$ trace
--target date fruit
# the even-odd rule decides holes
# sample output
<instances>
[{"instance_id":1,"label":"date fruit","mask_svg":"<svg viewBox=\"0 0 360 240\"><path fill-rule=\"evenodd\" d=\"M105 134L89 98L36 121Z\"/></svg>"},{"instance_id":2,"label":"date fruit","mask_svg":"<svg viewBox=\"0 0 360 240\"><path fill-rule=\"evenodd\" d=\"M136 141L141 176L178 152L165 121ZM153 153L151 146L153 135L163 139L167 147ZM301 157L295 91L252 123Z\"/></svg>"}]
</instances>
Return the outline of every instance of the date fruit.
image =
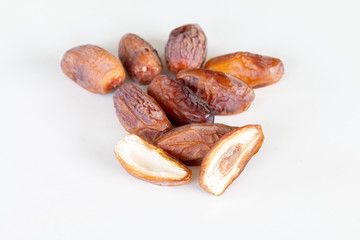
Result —
<instances>
[{"instance_id":1,"label":"date fruit","mask_svg":"<svg viewBox=\"0 0 360 240\"><path fill-rule=\"evenodd\" d=\"M210 150L219 139L225 134L238 128L237 127L233 127L222 124L214 123L194 123L192 124L186 125L179 127L173 129L163 134L154 140L154 145L159 147L172 156L180 160L187 165L200 165L203 158Z\"/></svg>"},{"instance_id":2,"label":"date fruit","mask_svg":"<svg viewBox=\"0 0 360 240\"><path fill-rule=\"evenodd\" d=\"M126 171L133 176L142 180L158 185L173 186L185 184L190 181L192 173L190 169L167 154L161 149L149 143L137 136L132 134L124 138L116 145L114 150L117 158Z\"/></svg>"},{"instance_id":3,"label":"date fruit","mask_svg":"<svg viewBox=\"0 0 360 240\"><path fill-rule=\"evenodd\" d=\"M176 79L180 81L185 85L195 92L195 94L207 102L215 115L228 115L240 113L248 109L255 96L253 90L246 84L239 79L230 75L221 72L204 69L189 69L180 71L176 76Z\"/></svg>"},{"instance_id":4,"label":"date fruit","mask_svg":"<svg viewBox=\"0 0 360 240\"><path fill-rule=\"evenodd\" d=\"M83 45L71 49L66 52L61 62L61 67L64 73L71 79L87 90L96 93L105 94L122 83L125 79L125 71L120 61L114 56L105 50L97 46L91 45Z\"/></svg>"},{"instance_id":5,"label":"date fruit","mask_svg":"<svg viewBox=\"0 0 360 240\"><path fill-rule=\"evenodd\" d=\"M178 81L175 80L168 76L164 75L159 75L153 79L147 90L149 95L153 97L157 101L164 111L172 123L177 126L193 123L197 123L214 122L214 116L210 108L207 103L200 98L191 90Z\"/></svg>"},{"instance_id":6,"label":"date fruit","mask_svg":"<svg viewBox=\"0 0 360 240\"><path fill-rule=\"evenodd\" d=\"M284 74L284 68L283 64L280 59L254 54L247 52L237 52L234 53L216 57L211 59L206 62L205 67L207 69L215 70L227 73L239 78L253 88L257 88L266 86L278 82Z\"/></svg>"},{"instance_id":7,"label":"date fruit","mask_svg":"<svg viewBox=\"0 0 360 240\"><path fill-rule=\"evenodd\" d=\"M181 70L191 68L200 68L203 64L205 60L207 51L207 39L205 34L201 28L198 24L189 24L177 28L173 30L170 34L168 41L165 48L165 55L166 61L168 68L171 72L175 74Z\"/></svg>"},{"instance_id":8,"label":"date fruit","mask_svg":"<svg viewBox=\"0 0 360 240\"><path fill-rule=\"evenodd\" d=\"M172 126L164 112L158 104L152 97L145 93L133 83L123 83L116 91L113 97L114 105L118 118L126 130L141 137L152 143L154 139L162 133L172 128Z\"/></svg>"},{"instance_id":9,"label":"date fruit","mask_svg":"<svg viewBox=\"0 0 360 240\"><path fill-rule=\"evenodd\" d=\"M201 171L199 181L202 188L211 193L217 196L221 195L226 189L240 174L244 169L246 165L253 155L257 153L261 146L264 138L261 126L259 125L247 125L224 135L215 145L205 157L201 165Z\"/></svg>"},{"instance_id":10,"label":"date fruit","mask_svg":"<svg viewBox=\"0 0 360 240\"><path fill-rule=\"evenodd\" d=\"M119 56L125 68L131 79L140 84L145 85L150 83L155 76L161 74L162 68L162 64L157 52L150 44L143 39L138 36L130 33L123 36L120 41L119 46Z\"/></svg>"}]
</instances>

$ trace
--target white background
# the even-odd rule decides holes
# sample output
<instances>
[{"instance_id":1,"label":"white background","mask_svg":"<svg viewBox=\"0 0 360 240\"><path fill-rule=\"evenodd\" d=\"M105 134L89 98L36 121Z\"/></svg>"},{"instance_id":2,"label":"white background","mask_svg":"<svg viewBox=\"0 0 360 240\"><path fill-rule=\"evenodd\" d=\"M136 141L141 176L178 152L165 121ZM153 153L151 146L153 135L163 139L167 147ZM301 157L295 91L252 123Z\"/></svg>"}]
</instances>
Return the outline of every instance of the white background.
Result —
<instances>
[{"instance_id":1,"label":"white background","mask_svg":"<svg viewBox=\"0 0 360 240\"><path fill-rule=\"evenodd\" d=\"M0 111L0 239L87 239L360 239L360 158L359 149L360 93L359 64L360 22L358 1L185 1L61 1L1 1L0 14ZM240 126L256 122L264 127L265 141L259 153L253 157L244 171L222 196L215 197L204 191L198 184L199 167L193 167L193 177L190 183L179 187L160 187L135 179L125 172L114 156L113 147L126 133L115 115L111 94L99 95L87 92L65 76L61 71L60 62L65 51L75 46L89 43L101 46L116 56L119 39L127 32L136 33L151 43L163 58L165 44L171 30L186 23L199 23L208 37L208 58L237 51L248 51L280 58L284 62L285 75L279 83L255 91L255 100L249 110L239 115L215 118L217 122Z\"/></svg>"}]
</instances>

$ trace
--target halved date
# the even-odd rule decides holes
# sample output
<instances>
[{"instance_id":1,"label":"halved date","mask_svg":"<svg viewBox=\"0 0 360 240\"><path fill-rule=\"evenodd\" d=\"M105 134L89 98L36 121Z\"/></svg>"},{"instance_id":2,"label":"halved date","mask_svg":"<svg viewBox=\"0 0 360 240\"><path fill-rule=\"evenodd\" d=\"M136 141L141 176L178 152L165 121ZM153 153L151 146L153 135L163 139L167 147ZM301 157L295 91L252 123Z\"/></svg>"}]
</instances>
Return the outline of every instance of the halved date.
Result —
<instances>
[{"instance_id":1,"label":"halved date","mask_svg":"<svg viewBox=\"0 0 360 240\"><path fill-rule=\"evenodd\" d=\"M138 36L130 33L123 36L120 41L119 46L119 57L124 65L125 68L131 79L140 84L149 84L155 76L161 74L162 68L162 64L157 52L150 44L143 39Z\"/></svg>"},{"instance_id":2,"label":"halved date","mask_svg":"<svg viewBox=\"0 0 360 240\"><path fill-rule=\"evenodd\" d=\"M159 75L153 79L147 90L149 95L153 97L159 104L165 112L169 118L172 123L177 126L182 125L193 123L197 123L214 122L214 116L210 108L206 102L200 98L191 90L180 82L173 79L168 76L164 75Z\"/></svg>"},{"instance_id":3,"label":"halved date","mask_svg":"<svg viewBox=\"0 0 360 240\"><path fill-rule=\"evenodd\" d=\"M248 109L255 96L253 90L246 84L239 79L230 75L221 72L204 69L190 69L181 71L176 75L176 79L180 81L194 91L197 95L208 103L215 115L228 115L240 113Z\"/></svg>"},{"instance_id":4,"label":"halved date","mask_svg":"<svg viewBox=\"0 0 360 240\"><path fill-rule=\"evenodd\" d=\"M219 139L225 134L233 130L237 129L237 127L228 126L223 124L211 123L195 123L175 128L163 134L154 140L154 145L155 145L161 148L166 152L176 158L182 161L187 165L200 165L202 160L205 156Z\"/></svg>"},{"instance_id":5,"label":"halved date","mask_svg":"<svg viewBox=\"0 0 360 240\"><path fill-rule=\"evenodd\" d=\"M151 142L160 134L172 128L172 126L162 109L152 97L145 93L133 83L124 83L116 91L113 97L114 105L118 118L126 130L141 137L150 142Z\"/></svg>"},{"instance_id":6,"label":"halved date","mask_svg":"<svg viewBox=\"0 0 360 240\"><path fill-rule=\"evenodd\" d=\"M205 60L207 51L207 39L205 34L201 28L198 24L189 24L177 28L173 30L170 34L168 41L165 48L165 55L166 61L168 68L171 72L175 74L181 70L185 69L194 68L200 68L203 64Z\"/></svg>"},{"instance_id":7,"label":"halved date","mask_svg":"<svg viewBox=\"0 0 360 240\"><path fill-rule=\"evenodd\" d=\"M211 59L206 62L205 67L207 69L215 70L227 73L239 78L253 88L257 88L262 87L278 82L281 78L284 73L284 68L283 64L280 59L254 54L247 52L238 52L234 53L216 57Z\"/></svg>"},{"instance_id":8,"label":"halved date","mask_svg":"<svg viewBox=\"0 0 360 240\"><path fill-rule=\"evenodd\" d=\"M264 137L261 126L259 125L248 125L237 129L224 135L213 147L204 158L201 167L201 171L199 179L200 186L209 192L217 196L221 195L226 189L240 174L244 169L246 165L252 157L254 155L258 152L263 143Z\"/></svg>"},{"instance_id":9,"label":"halved date","mask_svg":"<svg viewBox=\"0 0 360 240\"><path fill-rule=\"evenodd\" d=\"M71 49L66 52L61 62L61 66L64 73L71 79L87 90L96 93L105 94L122 83L125 79L125 71L120 61L114 56L105 50L97 46L91 45L83 45Z\"/></svg>"}]
</instances>

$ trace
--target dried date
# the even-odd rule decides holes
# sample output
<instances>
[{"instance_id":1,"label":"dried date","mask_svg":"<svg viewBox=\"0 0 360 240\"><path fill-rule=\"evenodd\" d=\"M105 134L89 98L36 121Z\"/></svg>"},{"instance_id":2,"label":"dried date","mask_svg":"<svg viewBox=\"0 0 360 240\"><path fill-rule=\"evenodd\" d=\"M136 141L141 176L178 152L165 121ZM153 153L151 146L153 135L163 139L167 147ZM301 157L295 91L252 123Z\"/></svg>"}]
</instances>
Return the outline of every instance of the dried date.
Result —
<instances>
[{"instance_id":1,"label":"dried date","mask_svg":"<svg viewBox=\"0 0 360 240\"><path fill-rule=\"evenodd\" d=\"M173 79L168 76L164 75L159 75L153 79L147 90L149 95L153 97L159 104L165 112L172 123L177 126L193 123L197 123L214 122L214 116L210 108L206 102L193 93L194 92L180 82Z\"/></svg>"},{"instance_id":2,"label":"dried date","mask_svg":"<svg viewBox=\"0 0 360 240\"><path fill-rule=\"evenodd\" d=\"M215 70L227 73L239 78L253 88L257 88L266 86L278 82L281 78L284 73L284 67L282 62L280 59L254 54L247 52L238 52L234 53L216 57L211 59L206 62L205 67L207 69Z\"/></svg>"},{"instance_id":3,"label":"dried date","mask_svg":"<svg viewBox=\"0 0 360 240\"><path fill-rule=\"evenodd\" d=\"M83 45L71 49L66 52L61 62L61 67L64 73L71 79L87 90L96 93L105 94L114 88L125 80L125 71L120 61L114 56L105 50L97 46L91 45Z\"/></svg>"},{"instance_id":4,"label":"dried date","mask_svg":"<svg viewBox=\"0 0 360 240\"><path fill-rule=\"evenodd\" d=\"M221 72L204 69L190 69L181 71L176 75L176 79L180 81L194 91L197 95L208 103L215 115L228 115L240 113L248 109L254 98L254 92L250 87L239 79L230 75Z\"/></svg>"},{"instance_id":5,"label":"dried date","mask_svg":"<svg viewBox=\"0 0 360 240\"><path fill-rule=\"evenodd\" d=\"M210 150L219 139L225 134L233 130L237 129L237 127L233 127L222 124L212 123L195 123L175 128L163 134L156 139L153 144L163 149L164 151L188 165L200 165L202 159Z\"/></svg>"},{"instance_id":6,"label":"dried date","mask_svg":"<svg viewBox=\"0 0 360 240\"><path fill-rule=\"evenodd\" d=\"M168 68L171 72L175 74L181 70L185 69L194 68L200 68L203 64L205 60L207 51L207 39L205 34L201 28L198 24L188 24L175 29L171 32L167 43L165 49L165 55L166 61Z\"/></svg>"},{"instance_id":7,"label":"dried date","mask_svg":"<svg viewBox=\"0 0 360 240\"><path fill-rule=\"evenodd\" d=\"M161 74L162 68L162 64L157 52L150 44L143 39L138 36L130 33L123 36L120 41L119 46L119 56L125 68L131 79L140 84L149 84L155 76Z\"/></svg>"},{"instance_id":8,"label":"dried date","mask_svg":"<svg viewBox=\"0 0 360 240\"><path fill-rule=\"evenodd\" d=\"M141 137L150 142L151 142L162 133L172 128L172 126L162 109L152 97L145 93L133 83L124 83L116 91L113 97L116 113L120 121L126 130Z\"/></svg>"}]
</instances>

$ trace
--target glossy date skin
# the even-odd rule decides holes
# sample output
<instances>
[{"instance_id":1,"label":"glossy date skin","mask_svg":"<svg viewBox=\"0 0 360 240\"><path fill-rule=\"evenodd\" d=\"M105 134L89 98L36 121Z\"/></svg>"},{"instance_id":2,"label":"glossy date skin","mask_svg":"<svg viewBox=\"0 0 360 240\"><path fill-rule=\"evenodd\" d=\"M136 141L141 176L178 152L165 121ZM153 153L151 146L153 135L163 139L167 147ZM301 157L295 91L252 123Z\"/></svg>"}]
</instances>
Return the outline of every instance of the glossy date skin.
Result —
<instances>
[{"instance_id":1,"label":"glossy date skin","mask_svg":"<svg viewBox=\"0 0 360 240\"><path fill-rule=\"evenodd\" d=\"M184 69L195 68L200 68L203 64L205 60L207 51L207 40L206 36L204 32L198 24L188 24L175 29L171 32L167 43L165 49L165 56L167 65L169 70L174 74Z\"/></svg>"},{"instance_id":2,"label":"glossy date skin","mask_svg":"<svg viewBox=\"0 0 360 240\"><path fill-rule=\"evenodd\" d=\"M124 83L116 91L113 97L114 105L118 117L124 128L130 133L136 134L151 143L157 137L162 133L171 129L172 125L161 108L154 99L143 91L133 83Z\"/></svg>"},{"instance_id":3,"label":"glossy date skin","mask_svg":"<svg viewBox=\"0 0 360 240\"><path fill-rule=\"evenodd\" d=\"M96 93L103 94L107 93L114 88L122 83L125 79L125 71L120 61L114 56L105 50L97 46L91 45L83 45L71 49L66 52L61 62L61 67L64 73L71 79L87 90Z\"/></svg>"},{"instance_id":4,"label":"glossy date skin","mask_svg":"<svg viewBox=\"0 0 360 240\"><path fill-rule=\"evenodd\" d=\"M162 108L174 126L178 126L193 123L197 123L214 122L214 116L210 108L206 102L193 93L194 92L178 81L175 80L168 76L164 75L159 75L153 79L147 90L149 95L153 97L159 104Z\"/></svg>"},{"instance_id":5,"label":"glossy date skin","mask_svg":"<svg viewBox=\"0 0 360 240\"><path fill-rule=\"evenodd\" d=\"M258 88L273 84L280 80L284 73L284 66L281 60L276 58L254 54L247 52L237 52L234 53L216 57L209 60L205 63L205 68L208 69L224 72L232 75L239 78L253 88Z\"/></svg>"},{"instance_id":6,"label":"glossy date skin","mask_svg":"<svg viewBox=\"0 0 360 240\"><path fill-rule=\"evenodd\" d=\"M223 124L213 123L195 123L175 128L163 134L156 139L153 144L159 147L172 156L180 160L187 165L200 165L203 158L223 135L233 130L237 129L237 127L228 126Z\"/></svg>"},{"instance_id":7,"label":"glossy date skin","mask_svg":"<svg viewBox=\"0 0 360 240\"><path fill-rule=\"evenodd\" d=\"M150 83L155 76L161 74L162 68L162 64L157 52L150 44L143 39L138 36L130 33L123 36L120 41L119 46L119 56L125 68L131 79L140 84L145 85Z\"/></svg>"},{"instance_id":8,"label":"glossy date skin","mask_svg":"<svg viewBox=\"0 0 360 240\"><path fill-rule=\"evenodd\" d=\"M176 75L176 79L181 82L195 92L194 93L207 102L215 115L230 115L240 113L248 109L255 97L253 90L246 84L239 79L230 75L221 72L204 69L190 69L181 71Z\"/></svg>"}]
</instances>

